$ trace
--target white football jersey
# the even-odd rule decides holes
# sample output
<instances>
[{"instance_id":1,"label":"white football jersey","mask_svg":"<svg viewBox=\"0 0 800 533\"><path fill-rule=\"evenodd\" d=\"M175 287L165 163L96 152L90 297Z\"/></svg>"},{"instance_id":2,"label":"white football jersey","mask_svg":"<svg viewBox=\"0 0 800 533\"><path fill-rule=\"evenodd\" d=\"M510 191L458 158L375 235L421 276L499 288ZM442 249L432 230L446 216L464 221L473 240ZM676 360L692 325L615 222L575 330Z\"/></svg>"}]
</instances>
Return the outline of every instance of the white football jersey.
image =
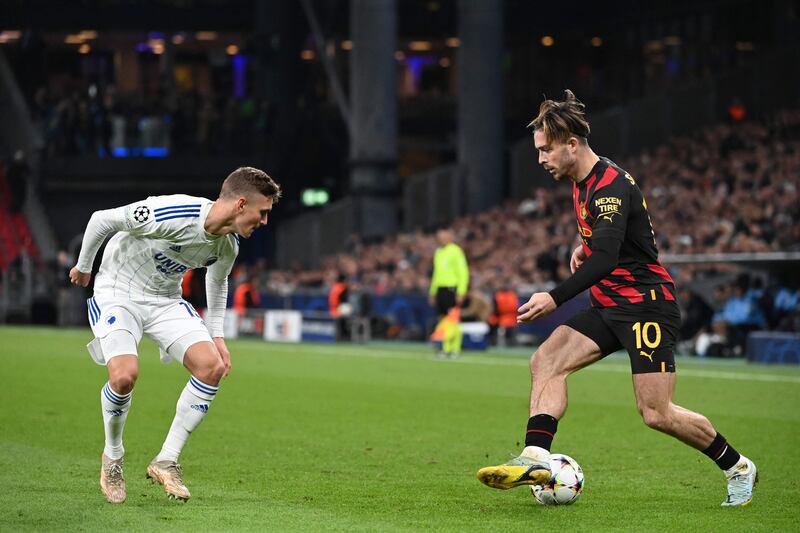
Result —
<instances>
[{"instance_id":1,"label":"white football jersey","mask_svg":"<svg viewBox=\"0 0 800 533\"><path fill-rule=\"evenodd\" d=\"M145 200L114 209L95 212L88 226L77 266L81 272L90 272L94 256L103 239L113 231L117 231L106 246L99 272L95 280L95 292L105 294L113 298L122 298L138 302L153 302L180 298L183 275L190 269L207 267L209 278L221 282L227 279L239 250L239 236L235 234L211 235L204 230L204 224L213 202L205 198L182 195L151 196Z\"/></svg>"}]
</instances>

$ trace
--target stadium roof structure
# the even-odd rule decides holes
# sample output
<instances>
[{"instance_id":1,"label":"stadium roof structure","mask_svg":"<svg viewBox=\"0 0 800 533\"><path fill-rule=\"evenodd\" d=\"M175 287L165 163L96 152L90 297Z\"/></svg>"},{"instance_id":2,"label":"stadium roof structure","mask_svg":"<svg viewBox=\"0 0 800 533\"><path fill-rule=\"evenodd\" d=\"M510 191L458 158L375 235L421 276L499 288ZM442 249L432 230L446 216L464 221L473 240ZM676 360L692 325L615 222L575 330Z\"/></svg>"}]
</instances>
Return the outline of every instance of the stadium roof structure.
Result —
<instances>
[{"instance_id":1,"label":"stadium roof structure","mask_svg":"<svg viewBox=\"0 0 800 533\"><path fill-rule=\"evenodd\" d=\"M80 30L89 26L98 30L192 31L205 30L240 32L252 29L257 3L259 9L286 9L295 3L281 0L80 0L73 2L58 2L43 0L7 0L0 14L0 29ZM762 2L719 0L684 0L641 2L630 0L612 0L601 2L578 0L567 3L532 2L528 0L504 0L504 31L507 39L515 40L547 33L619 32L634 23L638 26L652 26L654 32L669 35L680 21L698 14L721 15L726 25L737 28L736 33L747 32L748 28L765 27L760 22L772 25L779 9L780 1L771 9ZM429 38L457 34L457 0L397 0L399 33L401 37ZM346 37L349 25L349 0L312 0L311 4L317 12L327 34L342 38Z\"/></svg>"}]
</instances>

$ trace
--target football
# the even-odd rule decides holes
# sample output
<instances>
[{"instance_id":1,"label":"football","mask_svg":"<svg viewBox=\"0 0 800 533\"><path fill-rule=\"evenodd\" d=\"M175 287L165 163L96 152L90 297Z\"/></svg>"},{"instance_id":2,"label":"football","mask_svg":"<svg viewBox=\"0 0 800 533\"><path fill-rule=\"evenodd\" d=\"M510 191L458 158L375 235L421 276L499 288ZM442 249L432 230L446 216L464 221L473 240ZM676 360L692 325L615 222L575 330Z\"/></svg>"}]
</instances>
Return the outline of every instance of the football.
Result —
<instances>
[{"instance_id":1,"label":"football","mask_svg":"<svg viewBox=\"0 0 800 533\"><path fill-rule=\"evenodd\" d=\"M572 458L563 454L551 454L550 460L552 475L550 482L544 485L537 485L531 486L531 491L535 500L542 505L568 505L574 503L580 496L584 483L584 474L579 464Z\"/></svg>"}]
</instances>

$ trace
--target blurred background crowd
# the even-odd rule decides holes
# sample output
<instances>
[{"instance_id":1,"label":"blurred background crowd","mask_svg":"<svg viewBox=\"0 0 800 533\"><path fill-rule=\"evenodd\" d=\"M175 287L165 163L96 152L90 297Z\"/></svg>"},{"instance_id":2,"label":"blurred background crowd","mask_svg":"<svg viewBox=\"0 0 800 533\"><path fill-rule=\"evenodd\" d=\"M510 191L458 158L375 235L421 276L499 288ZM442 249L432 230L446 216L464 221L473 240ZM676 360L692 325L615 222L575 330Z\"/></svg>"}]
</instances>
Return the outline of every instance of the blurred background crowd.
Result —
<instances>
[{"instance_id":1,"label":"blurred background crowd","mask_svg":"<svg viewBox=\"0 0 800 533\"><path fill-rule=\"evenodd\" d=\"M788 251L800 251L800 110L783 110L759 121L725 122L617 161L635 177L647 200L660 252L678 254ZM474 286L489 288L518 287L522 293L549 289L569 276L569 257L577 241L570 183L554 188L536 188L528 198L508 202L475 215L460 217L450 226L469 259ZM345 252L324 258L320 270L271 270L266 284L285 289L320 286L336 273L344 272L353 280L377 292L428 290L433 252L436 246L432 232L399 233L375 244L364 244L355 236L350 236Z\"/></svg>"},{"instance_id":2,"label":"blurred background crowd","mask_svg":"<svg viewBox=\"0 0 800 533\"><path fill-rule=\"evenodd\" d=\"M532 292L550 289L569 276L568 257L577 242L570 183L557 183L536 168L536 155L524 128L544 95L557 98L568 86L588 105L594 149L629 171L645 193L661 256L680 288L685 352L722 356L742 355L750 331L799 331L797 266L800 261L800 108L797 65L800 29L796 1L716 1L649 6L627 1L575 4L585 16L556 24L547 21L556 8L516 0L494 3L414 0L370 6L358 0L271 2L199 0L105 4L90 0L63 7L19 0L7 3L0 20L0 184L0 320L81 324L80 296L65 281L90 212L152 195L179 192L215 197L220 180L237 165L262 166L285 187L268 229L245 243L231 281L231 304L239 286L247 290L244 307L287 307L326 312L328 292L339 279L360 299L359 312L386 323L374 330L389 336L424 339L430 331L432 314L415 315L426 302L438 229L449 228L469 261L472 318L497 326L497 294L511 290L525 300ZM202 307L202 271L184 281L185 295ZM626 30L603 32L598 28L621 19ZM376 61L361 50L381 50L389 61ZM468 88L470 78L483 80L480 91Z\"/></svg>"},{"instance_id":3,"label":"blurred background crowd","mask_svg":"<svg viewBox=\"0 0 800 533\"><path fill-rule=\"evenodd\" d=\"M149 99L138 93L121 93L112 85L102 88L92 84L87 86L84 80L75 80L60 87L40 87L36 92L31 103L31 113L44 144L45 156L51 157L97 156L108 157L149 149L151 153L164 156L168 154L249 155L265 144L269 134L268 127L272 124L269 101L261 99L239 99L192 92L182 95L175 105L169 107L164 94Z\"/></svg>"}]
</instances>

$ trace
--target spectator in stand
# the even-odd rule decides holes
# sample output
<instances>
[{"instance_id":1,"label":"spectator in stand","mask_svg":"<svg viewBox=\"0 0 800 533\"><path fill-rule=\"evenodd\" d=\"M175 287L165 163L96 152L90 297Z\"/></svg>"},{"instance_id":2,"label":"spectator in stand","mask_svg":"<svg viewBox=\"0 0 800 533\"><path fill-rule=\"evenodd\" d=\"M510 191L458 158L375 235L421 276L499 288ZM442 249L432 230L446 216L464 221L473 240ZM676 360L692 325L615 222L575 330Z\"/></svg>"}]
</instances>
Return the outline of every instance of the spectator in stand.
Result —
<instances>
[{"instance_id":1,"label":"spectator in stand","mask_svg":"<svg viewBox=\"0 0 800 533\"><path fill-rule=\"evenodd\" d=\"M687 288L685 288L680 291L678 300L682 316L680 332L680 338L686 340L694 339L699 333L710 326L713 315L713 309L699 296Z\"/></svg>"},{"instance_id":2,"label":"spectator in stand","mask_svg":"<svg viewBox=\"0 0 800 533\"><path fill-rule=\"evenodd\" d=\"M517 325L517 310L520 304L519 297L516 291L507 286L498 285L501 287L494 293L494 311L491 322L493 333L496 339L498 345L507 344L513 344Z\"/></svg>"},{"instance_id":3,"label":"spectator in stand","mask_svg":"<svg viewBox=\"0 0 800 533\"><path fill-rule=\"evenodd\" d=\"M252 282L245 268L241 268L237 277L237 285L234 291L233 300L233 308L238 316L243 316L247 309L256 308L260 307L261 301L259 292L257 288Z\"/></svg>"},{"instance_id":4,"label":"spectator in stand","mask_svg":"<svg viewBox=\"0 0 800 533\"><path fill-rule=\"evenodd\" d=\"M763 300L767 316L770 329L779 328L777 329L787 330L787 318L796 313L800 308L800 290L783 286L777 286L769 289L765 294Z\"/></svg>"},{"instance_id":5,"label":"spectator in stand","mask_svg":"<svg viewBox=\"0 0 800 533\"><path fill-rule=\"evenodd\" d=\"M492 312L492 304L482 291L472 288L468 292L464 300L460 319L464 322L481 322L488 323Z\"/></svg>"},{"instance_id":6,"label":"spectator in stand","mask_svg":"<svg viewBox=\"0 0 800 533\"><path fill-rule=\"evenodd\" d=\"M345 275L339 274L336 279L336 281L331 287L328 294L328 302L329 314L335 319L336 325L337 339L344 340L348 335L347 319L350 317L352 310L349 303L349 291Z\"/></svg>"},{"instance_id":7,"label":"spectator in stand","mask_svg":"<svg viewBox=\"0 0 800 533\"><path fill-rule=\"evenodd\" d=\"M714 315L714 320L725 324L728 337L728 344L734 355L742 355L748 332L766 328L766 321L762 311L758 306L757 300L759 296L757 292L750 289L750 283L746 275L738 278L735 283L731 285L731 295L726 302L721 312Z\"/></svg>"},{"instance_id":8,"label":"spectator in stand","mask_svg":"<svg viewBox=\"0 0 800 533\"><path fill-rule=\"evenodd\" d=\"M328 306L330 315L334 318L338 319L347 314L342 308L342 306L348 302L348 289L345 276L340 273L337 277L336 282L332 285L328 295Z\"/></svg>"},{"instance_id":9,"label":"spectator in stand","mask_svg":"<svg viewBox=\"0 0 800 533\"><path fill-rule=\"evenodd\" d=\"M271 133L270 110L268 103L250 99L221 98L213 94L200 94L190 91L171 102L162 86L156 89L156 95L147 96L142 92L122 93L112 84L102 85L84 78L59 78L36 90L30 100L31 116L45 142L46 157L102 156L114 155L113 148L123 148L135 153L143 148L166 148L172 153L239 154L245 155L260 152L265 148ZM116 140L116 146L112 147L112 139Z\"/></svg>"}]
</instances>

